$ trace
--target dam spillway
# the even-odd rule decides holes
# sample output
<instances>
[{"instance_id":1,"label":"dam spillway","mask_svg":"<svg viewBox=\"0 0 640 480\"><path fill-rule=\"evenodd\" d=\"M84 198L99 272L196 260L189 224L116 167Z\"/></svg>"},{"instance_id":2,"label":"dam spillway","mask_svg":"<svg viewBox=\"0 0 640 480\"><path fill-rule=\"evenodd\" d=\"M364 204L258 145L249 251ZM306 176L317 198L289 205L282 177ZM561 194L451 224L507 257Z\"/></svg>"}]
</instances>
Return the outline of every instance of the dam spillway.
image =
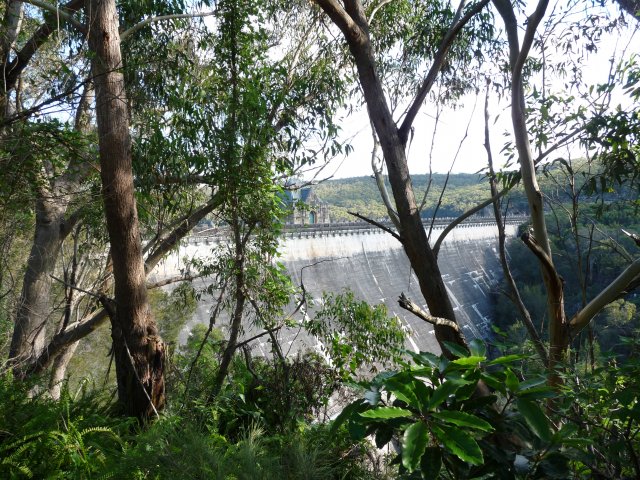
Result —
<instances>
[{"instance_id":1,"label":"dam spillway","mask_svg":"<svg viewBox=\"0 0 640 480\"><path fill-rule=\"evenodd\" d=\"M439 349L432 326L399 307L397 300L402 292L427 311L426 303L420 292L418 283L400 243L391 235L377 228L304 229L288 232L280 241L281 256L277 260L284 265L296 286L304 283L305 292L318 302L324 292L342 293L347 288L354 292L355 298L373 305L385 303L390 316L397 316L408 329L408 348L438 353ZM498 255L497 227L489 222L474 222L459 226L448 235L440 248L438 262L459 323L467 339L490 337L493 306L490 295L503 277ZM191 238L161 265L157 274L158 279L177 274L184 258L211 256L211 249L220 238L199 236ZM286 350L295 343L293 350L318 349L318 342L296 329L279 332L279 337ZM208 324L214 301L212 296L203 295L194 315L181 334L180 342L185 342L191 328L197 323ZM254 345L258 354L268 355L269 349L263 338ZM519 221L506 224L507 237L515 235ZM245 326L244 338L252 337L259 331ZM442 231L443 226L437 226L431 234L432 244ZM207 286L207 279L199 279L194 282L196 288ZM217 326L223 326L225 322L217 321Z\"/></svg>"}]
</instances>

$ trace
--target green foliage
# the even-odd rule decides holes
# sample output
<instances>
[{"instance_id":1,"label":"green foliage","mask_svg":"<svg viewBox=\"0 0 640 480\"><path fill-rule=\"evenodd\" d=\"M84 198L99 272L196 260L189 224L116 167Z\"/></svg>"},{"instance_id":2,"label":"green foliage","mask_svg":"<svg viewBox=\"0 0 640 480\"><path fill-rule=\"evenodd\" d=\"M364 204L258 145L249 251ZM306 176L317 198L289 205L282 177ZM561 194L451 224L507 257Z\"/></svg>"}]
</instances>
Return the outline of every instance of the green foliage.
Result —
<instances>
[{"instance_id":1,"label":"green foliage","mask_svg":"<svg viewBox=\"0 0 640 480\"><path fill-rule=\"evenodd\" d=\"M321 183L315 187L317 195L329 204L331 221L354 221L357 220L346 212L354 211L372 219L383 219L387 217L387 212L382 202L374 179L367 177L357 177L348 179L330 180ZM490 197L489 183L482 175L474 174L451 174L442 201L436 215L446 217L457 216ZM431 218L434 213L441 191L445 184L446 174L432 174L432 181L422 214L423 218ZM526 200L520 190L516 188L509 196L510 211L527 211ZM428 175L412 175L412 182L417 198L421 199L425 192L429 181ZM490 210L486 209L486 214L490 214Z\"/></svg>"},{"instance_id":2,"label":"green foliage","mask_svg":"<svg viewBox=\"0 0 640 480\"><path fill-rule=\"evenodd\" d=\"M184 281L169 293L158 289L149 292L149 299L152 310L160 331L160 335L167 344L177 344L178 340L178 335L186 323L193 315L197 306L196 292L192 285Z\"/></svg>"},{"instance_id":3,"label":"green foliage","mask_svg":"<svg viewBox=\"0 0 640 480\"><path fill-rule=\"evenodd\" d=\"M29 390L33 385L13 381L7 376L3 376L0 380L0 474L3 478L88 478L103 472L108 458L121 454L123 445L122 436L133 422L111 415L109 403L103 396L96 393L87 394L83 389L73 396L65 388L60 401L51 401L40 395L30 398Z\"/></svg>"},{"instance_id":4,"label":"green foliage","mask_svg":"<svg viewBox=\"0 0 640 480\"><path fill-rule=\"evenodd\" d=\"M357 301L352 291L347 291L343 294L325 294L322 299L322 308L303 326L309 333L320 339L323 346L323 352L330 360L338 375L344 379L352 378L360 371L367 368L372 372L376 371L379 365L389 366L399 361L402 357L406 333L399 319L388 317L385 305L372 306L363 301Z\"/></svg>"},{"instance_id":5,"label":"green foliage","mask_svg":"<svg viewBox=\"0 0 640 480\"><path fill-rule=\"evenodd\" d=\"M377 447L381 447L395 439L401 444L397 460L401 478L478 478L489 474L496 478L514 478L519 475L529 478L563 478L548 474L557 464L568 465L576 452L575 431L555 431L542 402L557 395L545 384L545 377L531 375L526 381L516 373L520 367L521 356L499 357L491 361L485 357L485 347L481 342L473 341L468 352L460 351L461 357L451 361L426 352L410 353L414 363L404 364L401 369L382 373L370 381L360 383L364 390L363 398L347 406L332 425L335 430L345 424L355 440L374 434ZM517 471L516 454L524 457L525 472Z\"/></svg>"}]
</instances>

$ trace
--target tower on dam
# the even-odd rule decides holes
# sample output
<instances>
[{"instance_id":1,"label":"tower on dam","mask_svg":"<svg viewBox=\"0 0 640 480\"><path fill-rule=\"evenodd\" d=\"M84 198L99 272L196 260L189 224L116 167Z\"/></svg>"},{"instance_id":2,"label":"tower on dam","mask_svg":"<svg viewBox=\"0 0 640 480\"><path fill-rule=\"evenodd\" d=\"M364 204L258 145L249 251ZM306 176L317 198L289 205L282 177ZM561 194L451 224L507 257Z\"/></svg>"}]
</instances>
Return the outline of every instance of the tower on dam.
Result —
<instances>
[{"instance_id":1,"label":"tower on dam","mask_svg":"<svg viewBox=\"0 0 640 480\"><path fill-rule=\"evenodd\" d=\"M279 261L285 266L295 285L304 284L305 291L317 302L321 301L323 292L341 292L349 288L357 298L373 305L384 303L390 315L399 317L409 332L407 348L417 351L439 352L439 347L431 325L399 307L397 300L403 292L416 303L428 310L401 244L388 233L363 224L336 224L313 228L290 229L281 240ZM447 236L439 252L439 265L459 323L467 338L488 338L491 334L491 319L493 315L492 292L502 279L502 270L499 262L497 242L497 227L490 222L476 221L459 226ZM211 255L211 250L221 237L192 237L159 268L159 276L173 276L178 272L183 260ZM214 297L203 296L195 314L181 335L181 341L185 342L189 331L197 323L208 324ZM284 344L295 344L293 350L318 348L317 341L300 333L298 329L280 333ZM507 223L507 236L515 235L518 222ZM268 355L269 347L264 344L257 344L258 353ZM205 278L196 280L195 288L207 286ZM439 225L431 234L436 239L444 227ZM258 332L247 329L244 335L249 338ZM218 319L216 325L224 325L224 319Z\"/></svg>"},{"instance_id":2,"label":"tower on dam","mask_svg":"<svg viewBox=\"0 0 640 480\"><path fill-rule=\"evenodd\" d=\"M318 197L312 186L305 186L300 188L286 189L283 193L283 201L290 213L285 220L286 225L305 225L326 224L330 223L329 205Z\"/></svg>"}]
</instances>

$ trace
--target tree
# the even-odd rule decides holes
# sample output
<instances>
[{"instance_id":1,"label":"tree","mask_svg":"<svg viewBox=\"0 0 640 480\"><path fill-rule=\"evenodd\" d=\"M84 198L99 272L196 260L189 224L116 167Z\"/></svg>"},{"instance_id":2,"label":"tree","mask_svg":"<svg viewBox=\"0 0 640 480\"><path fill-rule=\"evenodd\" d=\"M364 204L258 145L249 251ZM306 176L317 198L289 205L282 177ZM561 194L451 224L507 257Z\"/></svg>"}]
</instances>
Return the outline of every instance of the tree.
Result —
<instances>
[{"instance_id":1,"label":"tree","mask_svg":"<svg viewBox=\"0 0 640 480\"><path fill-rule=\"evenodd\" d=\"M413 122L420 108L445 62L449 49L464 26L488 4L488 0L477 2L462 15L463 2L438 46L432 65L419 88L400 126L395 121L386 99L371 39L369 20L363 4L358 0L345 0L342 4L336 0L315 0L324 12L341 31L348 45L357 70L359 83L363 91L369 115L379 141L387 168L398 217L399 230L398 237L407 255L420 284L420 288L430 311L424 318L434 324L436 336L444 352L449 354L445 341L463 345L467 343L455 321L455 315L437 263L437 257L429 243L412 186L406 155L406 148ZM434 318L449 320L449 322L437 322Z\"/></svg>"},{"instance_id":2,"label":"tree","mask_svg":"<svg viewBox=\"0 0 640 480\"><path fill-rule=\"evenodd\" d=\"M165 365L165 346L159 335L148 303L145 272L134 190L128 108L122 66L118 17L114 0L93 0L87 8L90 28L89 45L93 52L92 69L96 93L96 106L103 201L110 241L114 283L114 304L104 303L111 319L113 344L119 398L127 414L145 421L164 407L165 401L164 371Z\"/></svg>"}]
</instances>

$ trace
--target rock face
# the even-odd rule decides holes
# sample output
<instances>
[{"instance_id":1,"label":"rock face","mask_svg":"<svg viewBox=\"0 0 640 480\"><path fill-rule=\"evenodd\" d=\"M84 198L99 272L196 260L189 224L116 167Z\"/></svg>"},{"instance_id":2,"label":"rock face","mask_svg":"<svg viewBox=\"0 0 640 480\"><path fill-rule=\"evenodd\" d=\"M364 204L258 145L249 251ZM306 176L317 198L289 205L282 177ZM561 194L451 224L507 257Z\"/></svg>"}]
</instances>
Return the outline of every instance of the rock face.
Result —
<instances>
[{"instance_id":1,"label":"rock face","mask_svg":"<svg viewBox=\"0 0 640 480\"><path fill-rule=\"evenodd\" d=\"M390 315L397 315L410 330L407 348L438 353L439 349L431 326L399 307L397 301L401 292L426 309L416 278L412 273L407 259L400 245L391 235L375 230L365 231L359 230L351 233L346 231L316 233L315 236L287 238L282 240L280 261L285 265L295 285L304 282L305 290L315 299L320 301L323 291L338 292L350 287L357 298L372 304L385 303ZM502 274L497 252L497 228L487 223L459 227L451 233L442 245L439 256L439 264L457 316L467 338L491 336L490 320L492 315L491 289L501 280ZM200 240L197 245L191 243L182 247L179 253L169 258L160 269L159 276L175 274L179 269L179 258L210 255L211 246ZM317 342L295 329L279 335L286 350L293 343L292 351L308 348L318 349ZM213 299L207 296L201 302L195 315L181 335L181 341L185 341L189 330L197 323L208 323ZM256 342L256 354L269 354L268 344ZM517 224L507 225L507 236L515 235ZM258 332L247 329L244 336L248 338ZM440 231L436 229L431 238L437 237ZM217 325L224 324L224 320L218 320ZM207 285L205 278L200 285Z\"/></svg>"}]
</instances>

